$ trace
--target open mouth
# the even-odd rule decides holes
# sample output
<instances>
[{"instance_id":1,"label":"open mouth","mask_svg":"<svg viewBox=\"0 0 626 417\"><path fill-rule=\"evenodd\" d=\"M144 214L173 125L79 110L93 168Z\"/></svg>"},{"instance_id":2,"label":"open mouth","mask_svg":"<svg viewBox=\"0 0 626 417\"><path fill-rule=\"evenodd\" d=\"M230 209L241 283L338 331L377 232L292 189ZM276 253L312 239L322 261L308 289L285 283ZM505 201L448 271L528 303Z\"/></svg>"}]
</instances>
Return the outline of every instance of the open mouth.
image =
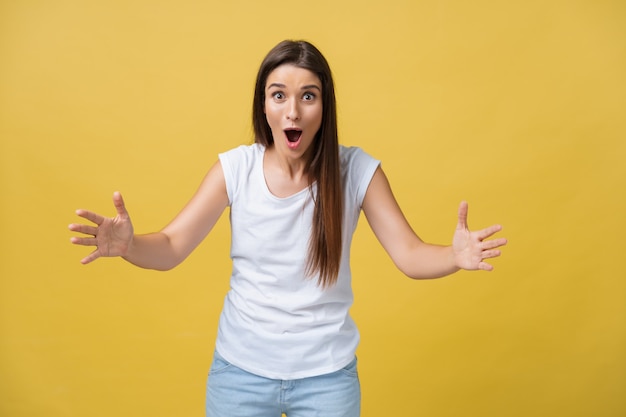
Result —
<instances>
[{"instance_id":1,"label":"open mouth","mask_svg":"<svg viewBox=\"0 0 626 417\"><path fill-rule=\"evenodd\" d=\"M294 143L298 142L302 134L302 131L298 129L285 129L285 134L287 138L287 139L290 143Z\"/></svg>"}]
</instances>

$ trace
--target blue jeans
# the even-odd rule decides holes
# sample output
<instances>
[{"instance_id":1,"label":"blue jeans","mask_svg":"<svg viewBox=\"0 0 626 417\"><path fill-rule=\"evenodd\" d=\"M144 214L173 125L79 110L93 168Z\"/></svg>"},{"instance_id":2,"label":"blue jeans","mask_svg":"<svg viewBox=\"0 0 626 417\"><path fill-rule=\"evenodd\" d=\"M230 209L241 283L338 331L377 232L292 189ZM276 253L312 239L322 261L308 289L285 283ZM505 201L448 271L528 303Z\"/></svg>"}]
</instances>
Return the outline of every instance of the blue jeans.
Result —
<instances>
[{"instance_id":1,"label":"blue jeans","mask_svg":"<svg viewBox=\"0 0 626 417\"><path fill-rule=\"evenodd\" d=\"M347 367L332 373L314 377L291 380L280 380L264 378L247 372L225 361L216 351L207 383L206 412L207 417L279 417L284 413L288 417L359 417L361 396L356 357Z\"/></svg>"}]
</instances>

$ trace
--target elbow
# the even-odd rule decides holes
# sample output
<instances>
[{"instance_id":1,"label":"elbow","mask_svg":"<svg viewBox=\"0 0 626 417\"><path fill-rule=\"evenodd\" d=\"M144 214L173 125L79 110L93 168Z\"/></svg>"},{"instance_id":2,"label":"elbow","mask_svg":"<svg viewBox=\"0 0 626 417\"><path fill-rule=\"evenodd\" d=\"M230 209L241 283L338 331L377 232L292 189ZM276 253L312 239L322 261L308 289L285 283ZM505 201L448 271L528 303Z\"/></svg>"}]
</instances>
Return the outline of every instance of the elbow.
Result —
<instances>
[{"instance_id":1,"label":"elbow","mask_svg":"<svg viewBox=\"0 0 626 417\"><path fill-rule=\"evenodd\" d=\"M164 259L159 263L153 266L152 269L163 272L169 271L173 269L179 265L186 257L174 256L176 257L174 257L170 259Z\"/></svg>"},{"instance_id":2,"label":"elbow","mask_svg":"<svg viewBox=\"0 0 626 417\"><path fill-rule=\"evenodd\" d=\"M401 256L390 256L396 268L403 274L407 277L413 280L420 280L437 278L425 273L423 266L421 262L416 262L415 257L410 254L404 254Z\"/></svg>"},{"instance_id":3,"label":"elbow","mask_svg":"<svg viewBox=\"0 0 626 417\"><path fill-rule=\"evenodd\" d=\"M134 265L143 269L164 272L169 271L173 269L182 262L177 260L159 259L156 262L154 259L146 260L139 260L127 257L123 257L126 261Z\"/></svg>"},{"instance_id":4,"label":"elbow","mask_svg":"<svg viewBox=\"0 0 626 417\"><path fill-rule=\"evenodd\" d=\"M167 264L165 265L160 265L153 268L152 269L156 271L165 272L169 271L175 268L178 264Z\"/></svg>"},{"instance_id":5,"label":"elbow","mask_svg":"<svg viewBox=\"0 0 626 417\"><path fill-rule=\"evenodd\" d=\"M434 276L431 274L429 274L420 267L420 265L416 265L415 262L403 262L394 260L394 263L397 269L401 272L407 277L413 280L425 280L438 278L438 276Z\"/></svg>"},{"instance_id":6,"label":"elbow","mask_svg":"<svg viewBox=\"0 0 626 417\"><path fill-rule=\"evenodd\" d=\"M426 271L422 271L408 272L402 271L407 277L413 280L431 280L435 279L442 278L449 275L455 272L439 273L430 273Z\"/></svg>"}]
</instances>

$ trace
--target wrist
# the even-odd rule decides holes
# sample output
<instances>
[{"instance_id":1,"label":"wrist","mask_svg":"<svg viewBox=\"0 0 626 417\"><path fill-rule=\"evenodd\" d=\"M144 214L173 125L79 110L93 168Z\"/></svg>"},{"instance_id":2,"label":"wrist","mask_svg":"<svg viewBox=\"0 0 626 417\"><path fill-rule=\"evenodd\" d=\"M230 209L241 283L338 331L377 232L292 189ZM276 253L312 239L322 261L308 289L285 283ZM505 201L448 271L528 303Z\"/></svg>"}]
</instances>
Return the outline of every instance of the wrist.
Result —
<instances>
[{"instance_id":1,"label":"wrist","mask_svg":"<svg viewBox=\"0 0 626 417\"><path fill-rule=\"evenodd\" d=\"M451 273L453 273L463 269L459 261L457 254L452 246L447 246L446 248L448 251L448 264L450 268Z\"/></svg>"}]
</instances>

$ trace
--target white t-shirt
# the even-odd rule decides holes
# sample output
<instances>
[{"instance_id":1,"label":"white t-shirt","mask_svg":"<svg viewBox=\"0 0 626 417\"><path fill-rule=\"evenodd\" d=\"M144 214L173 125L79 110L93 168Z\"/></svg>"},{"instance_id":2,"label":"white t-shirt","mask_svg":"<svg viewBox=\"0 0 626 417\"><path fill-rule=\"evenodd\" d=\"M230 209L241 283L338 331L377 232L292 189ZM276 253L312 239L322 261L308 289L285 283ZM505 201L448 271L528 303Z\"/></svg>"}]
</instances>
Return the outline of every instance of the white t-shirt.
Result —
<instances>
[{"instance_id":1,"label":"white t-shirt","mask_svg":"<svg viewBox=\"0 0 626 417\"><path fill-rule=\"evenodd\" d=\"M360 335L349 313L353 300L350 265L350 246L367 188L379 163L359 148L340 146L341 171L344 199L342 257L337 283L329 288L318 287L318 276L306 277L305 270L314 204L308 188L286 198L279 198L272 194L266 184L263 169L264 146L258 144L236 148L219 155L224 174L229 200L232 235L231 252L233 267L229 291L226 296L219 324L216 349L225 360L240 368L257 375L275 379L297 379L330 373L342 368L353 360Z\"/></svg>"}]
</instances>

